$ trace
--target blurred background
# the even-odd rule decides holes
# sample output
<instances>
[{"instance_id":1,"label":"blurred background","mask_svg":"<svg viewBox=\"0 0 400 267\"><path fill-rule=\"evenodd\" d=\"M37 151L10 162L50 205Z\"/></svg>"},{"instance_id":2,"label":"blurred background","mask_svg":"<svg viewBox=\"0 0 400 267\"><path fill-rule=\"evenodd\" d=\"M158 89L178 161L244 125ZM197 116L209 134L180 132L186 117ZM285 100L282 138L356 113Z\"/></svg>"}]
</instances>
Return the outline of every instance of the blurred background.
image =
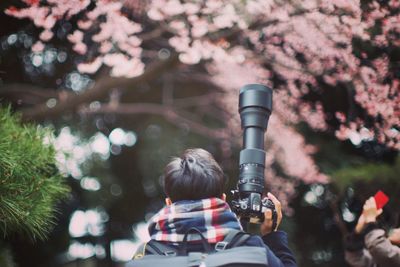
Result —
<instances>
[{"instance_id":1,"label":"blurred background","mask_svg":"<svg viewBox=\"0 0 400 267\"><path fill-rule=\"evenodd\" d=\"M0 218L1 226L0 259L8 266L120 266L131 258L137 246L147 238L146 221L163 206L162 170L172 157L191 147L201 147L212 153L230 178L228 191L236 186L242 134L237 110L239 88L248 83L262 83L274 89L274 106L266 136L266 189L274 193L283 203L285 215L282 227L287 232L300 266L345 266L342 238L353 229L366 199L382 189L390 198L380 222L386 228L399 226L400 203L400 127L399 67L400 53L399 3L395 1L280 1L266 0L230 1L124 0L73 0L67 1L5 0L0 2L0 104L3 116L20 116L22 122L52 131L38 139L54 146L54 160L48 159L62 182L41 186L46 177L32 176L25 180L16 175L8 180L6 165L0 165ZM45 190L52 190L52 201L37 210L39 221L34 221L28 210L10 224L4 210L19 210L18 204L34 203L47 195ZM18 142L19 134L6 135L0 125L1 140L15 150L27 155L31 148L28 142ZM32 224L21 230L17 223L31 220ZM5 185L14 183L24 190L6 189ZM9 152L0 145L0 156L5 159ZM36 166L28 160L27 168ZM33 199L32 190L40 197ZM22 127L15 132L28 131Z\"/></svg>"}]
</instances>

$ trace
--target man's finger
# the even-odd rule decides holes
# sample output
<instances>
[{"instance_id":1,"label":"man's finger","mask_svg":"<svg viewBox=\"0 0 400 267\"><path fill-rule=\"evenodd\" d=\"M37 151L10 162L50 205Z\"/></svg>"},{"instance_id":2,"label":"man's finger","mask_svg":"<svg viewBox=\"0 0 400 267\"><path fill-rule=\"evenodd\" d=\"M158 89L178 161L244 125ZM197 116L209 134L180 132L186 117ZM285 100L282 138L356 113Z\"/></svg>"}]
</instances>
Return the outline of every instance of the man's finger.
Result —
<instances>
[{"instance_id":1,"label":"man's finger","mask_svg":"<svg viewBox=\"0 0 400 267\"><path fill-rule=\"evenodd\" d=\"M280 208L281 207L281 203L280 202L273 194L269 192L267 195L268 195L268 198L270 198L274 204L276 208Z\"/></svg>"},{"instance_id":2,"label":"man's finger","mask_svg":"<svg viewBox=\"0 0 400 267\"><path fill-rule=\"evenodd\" d=\"M265 212L265 219L270 220L272 219L272 211L269 209L268 208Z\"/></svg>"},{"instance_id":3,"label":"man's finger","mask_svg":"<svg viewBox=\"0 0 400 267\"><path fill-rule=\"evenodd\" d=\"M365 203L363 207L363 209L371 209L376 208L376 206L375 199L372 197L370 197Z\"/></svg>"},{"instance_id":4,"label":"man's finger","mask_svg":"<svg viewBox=\"0 0 400 267\"><path fill-rule=\"evenodd\" d=\"M374 198L375 197L370 197L369 202L371 203L369 203L371 208L376 208L376 202Z\"/></svg>"}]
</instances>

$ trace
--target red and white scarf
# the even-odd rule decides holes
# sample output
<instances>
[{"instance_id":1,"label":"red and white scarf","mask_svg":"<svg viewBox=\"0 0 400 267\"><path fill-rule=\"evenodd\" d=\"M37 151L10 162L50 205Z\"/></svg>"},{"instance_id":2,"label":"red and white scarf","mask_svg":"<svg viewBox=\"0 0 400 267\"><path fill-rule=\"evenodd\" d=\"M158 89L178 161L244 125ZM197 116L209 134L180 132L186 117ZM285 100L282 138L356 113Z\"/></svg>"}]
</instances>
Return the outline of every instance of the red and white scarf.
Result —
<instances>
[{"instance_id":1,"label":"red and white scarf","mask_svg":"<svg viewBox=\"0 0 400 267\"><path fill-rule=\"evenodd\" d=\"M228 204L224 201L218 198L207 198L209 199L179 201L163 208L150 220L149 231L151 238L158 241L175 242L182 242L185 235L189 229L193 227L200 231L209 243L216 243L222 241L229 231L233 229L243 230L235 214L230 209ZM188 234L188 241L197 241L202 238L197 234Z\"/></svg>"}]
</instances>

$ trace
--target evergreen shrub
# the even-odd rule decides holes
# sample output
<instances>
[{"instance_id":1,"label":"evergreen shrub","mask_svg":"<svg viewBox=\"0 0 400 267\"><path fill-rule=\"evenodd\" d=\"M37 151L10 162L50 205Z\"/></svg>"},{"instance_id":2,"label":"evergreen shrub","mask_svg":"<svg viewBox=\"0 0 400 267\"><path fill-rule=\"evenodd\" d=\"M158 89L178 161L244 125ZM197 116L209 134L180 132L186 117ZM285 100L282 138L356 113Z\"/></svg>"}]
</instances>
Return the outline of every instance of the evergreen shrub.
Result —
<instances>
[{"instance_id":1,"label":"evergreen shrub","mask_svg":"<svg viewBox=\"0 0 400 267\"><path fill-rule=\"evenodd\" d=\"M0 108L0 233L4 237L17 233L26 235L32 239L44 239L55 222L55 217L56 213L55 206L58 201L66 196L68 192L68 188L63 181L64 178L58 173L55 162L55 151L53 146L46 141L52 134L50 129L30 124L22 124L20 118L16 115L11 113L10 108Z\"/></svg>"}]
</instances>

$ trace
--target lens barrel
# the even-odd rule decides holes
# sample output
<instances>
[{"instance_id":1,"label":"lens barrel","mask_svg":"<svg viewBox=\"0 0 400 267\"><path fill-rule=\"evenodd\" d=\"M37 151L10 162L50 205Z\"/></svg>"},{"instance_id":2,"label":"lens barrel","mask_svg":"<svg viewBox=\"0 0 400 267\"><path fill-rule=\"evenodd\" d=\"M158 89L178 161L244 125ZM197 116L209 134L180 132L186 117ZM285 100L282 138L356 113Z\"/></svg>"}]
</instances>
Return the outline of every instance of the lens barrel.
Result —
<instances>
[{"instance_id":1,"label":"lens barrel","mask_svg":"<svg viewBox=\"0 0 400 267\"><path fill-rule=\"evenodd\" d=\"M264 166L265 159L264 140L264 135L267 128L269 118L272 108L272 89L260 84L250 84L240 88L239 101L239 111L241 119L241 125L244 132L243 135L243 149L240 154L240 165L248 163L259 164Z\"/></svg>"},{"instance_id":2,"label":"lens barrel","mask_svg":"<svg viewBox=\"0 0 400 267\"><path fill-rule=\"evenodd\" d=\"M261 198L264 188L265 151L264 148L264 135L268 125L269 118L272 108L272 89L260 84L248 84L240 89L239 100L239 110L243 132L243 148L240 153L240 170L238 186L239 192L239 196L242 200L247 199L241 203L248 203L248 209L247 213L251 216L261 211Z\"/></svg>"}]
</instances>

